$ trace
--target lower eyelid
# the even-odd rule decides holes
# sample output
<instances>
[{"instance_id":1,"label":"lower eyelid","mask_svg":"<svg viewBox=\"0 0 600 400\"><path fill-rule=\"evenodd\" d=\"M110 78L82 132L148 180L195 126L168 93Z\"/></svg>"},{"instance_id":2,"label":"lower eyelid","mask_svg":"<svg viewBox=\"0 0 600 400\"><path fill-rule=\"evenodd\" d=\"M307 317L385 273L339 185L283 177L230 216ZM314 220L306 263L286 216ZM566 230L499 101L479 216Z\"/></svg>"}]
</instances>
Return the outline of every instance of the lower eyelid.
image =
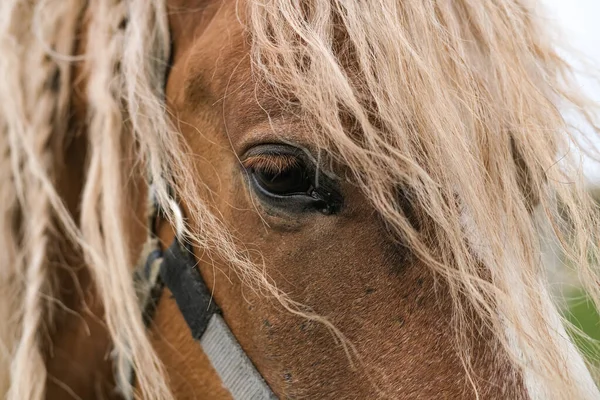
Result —
<instances>
[{"instance_id":1,"label":"lower eyelid","mask_svg":"<svg viewBox=\"0 0 600 400\"><path fill-rule=\"evenodd\" d=\"M251 183L252 189L258 197L263 199L267 204L277 208L292 210L296 212L311 211L318 211L325 214L330 215L339 213L343 205L343 199L340 197L339 201L328 201L322 197L306 194L301 194L279 195L266 191L259 183L254 175L250 173L249 178Z\"/></svg>"}]
</instances>

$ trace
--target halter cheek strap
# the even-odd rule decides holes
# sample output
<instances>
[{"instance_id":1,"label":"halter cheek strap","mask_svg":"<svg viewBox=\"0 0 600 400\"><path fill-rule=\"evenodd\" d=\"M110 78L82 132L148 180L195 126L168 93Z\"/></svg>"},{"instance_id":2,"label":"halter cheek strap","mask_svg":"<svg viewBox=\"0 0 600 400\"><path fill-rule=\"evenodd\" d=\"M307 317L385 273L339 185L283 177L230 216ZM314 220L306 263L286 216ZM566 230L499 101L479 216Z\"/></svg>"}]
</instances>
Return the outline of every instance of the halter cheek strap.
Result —
<instances>
[{"instance_id":1,"label":"halter cheek strap","mask_svg":"<svg viewBox=\"0 0 600 400\"><path fill-rule=\"evenodd\" d=\"M148 325L152 322L156 307L165 285L170 290L191 332L192 336L201 346L221 380L223 385L235 400L273 400L277 399L240 345L222 317L220 309L216 304L197 267L197 263L190 249L182 247L179 240L175 240L169 248L162 252L158 240L152 232L145 246L145 261L137 267L134 275L140 306L143 311L144 322ZM133 391L129 388L119 388L126 399L133 399ZM132 387L135 379L132 366L129 366Z\"/></svg>"},{"instance_id":2,"label":"halter cheek strap","mask_svg":"<svg viewBox=\"0 0 600 400\"><path fill-rule=\"evenodd\" d=\"M165 251L160 269L160 278L172 293L181 312L191 331L192 337L196 340L201 340L213 316L220 314L220 310L214 301L197 268L197 264L188 250L182 248L176 239L171 246Z\"/></svg>"}]
</instances>

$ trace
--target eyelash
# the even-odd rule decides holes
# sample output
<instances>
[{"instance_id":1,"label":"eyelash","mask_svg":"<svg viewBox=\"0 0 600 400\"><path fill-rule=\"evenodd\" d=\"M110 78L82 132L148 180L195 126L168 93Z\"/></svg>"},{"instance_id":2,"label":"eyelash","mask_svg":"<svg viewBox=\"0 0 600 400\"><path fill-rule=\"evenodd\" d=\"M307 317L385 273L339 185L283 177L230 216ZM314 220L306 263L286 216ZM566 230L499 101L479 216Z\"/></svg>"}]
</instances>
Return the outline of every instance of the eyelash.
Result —
<instances>
[{"instance_id":1,"label":"eyelash","mask_svg":"<svg viewBox=\"0 0 600 400\"><path fill-rule=\"evenodd\" d=\"M300 167L301 165L299 159L293 155L287 154L270 154L268 155L261 154L247 157L242 163L245 168L249 170L254 169L263 171L269 173L279 173L295 167Z\"/></svg>"}]
</instances>

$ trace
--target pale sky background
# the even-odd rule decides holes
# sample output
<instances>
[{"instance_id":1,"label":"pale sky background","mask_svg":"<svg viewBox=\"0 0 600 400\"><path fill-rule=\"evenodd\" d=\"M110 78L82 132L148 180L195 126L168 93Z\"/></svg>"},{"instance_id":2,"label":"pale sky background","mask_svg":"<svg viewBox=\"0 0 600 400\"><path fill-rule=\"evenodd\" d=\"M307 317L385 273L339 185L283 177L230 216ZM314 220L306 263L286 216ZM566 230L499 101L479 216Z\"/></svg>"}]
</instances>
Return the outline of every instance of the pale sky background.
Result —
<instances>
[{"instance_id":1,"label":"pale sky background","mask_svg":"<svg viewBox=\"0 0 600 400\"><path fill-rule=\"evenodd\" d=\"M542 0L546 5L549 12L549 17L557 22L564 33L564 40L567 41L579 51L583 52L594 64L600 70L600 0ZM583 160L584 169L591 182L600 185L600 165L590 160ZM580 84L594 100L600 102L600 85L588 79L581 78ZM594 139L600 149L600 138L595 137Z\"/></svg>"}]
</instances>

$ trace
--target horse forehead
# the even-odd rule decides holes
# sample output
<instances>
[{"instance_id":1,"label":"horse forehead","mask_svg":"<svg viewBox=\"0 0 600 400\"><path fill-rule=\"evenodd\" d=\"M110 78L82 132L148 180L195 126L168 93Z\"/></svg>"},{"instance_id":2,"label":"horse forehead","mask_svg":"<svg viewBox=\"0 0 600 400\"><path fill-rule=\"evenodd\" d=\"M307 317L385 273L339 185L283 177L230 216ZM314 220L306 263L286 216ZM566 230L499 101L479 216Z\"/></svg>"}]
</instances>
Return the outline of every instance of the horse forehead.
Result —
<instances>
[{"instance_id":1,"label":"horse forehead","mask_svg":"<svg viewBox=\"0 0 600 400\"><path fill-rule=\"evenodd\" d=\"M244 37L244 29L240 21L238 9L234 2L204 1L202 7L169 6L169 21L172 40L173 59L175 63L184 61L185 65L184 73L192 84L194 79L204 79L203 86L209 86L210 91L215 95L223 91L223 81L235 70L241 59L249 53L250 49Z\"/></svg>"},{"instance_id":2,"label":"horse forehead","mask_svg":"<svg viewBox=\"0 0 600 400\"><path fill-rule=\"evenodd\" d=\"M171 27L173 43L173 65L167 87L167 93L172 105L180 111L186 111L190 116L210 110L219 114L226 124L228 133L234 145L247 133L271 118L279 117L281 108L280 103L265 90L256 90L263 85L257 85L256 78L252 73L250 54L250 41L241 22L244 5L231 1L223 2L203 2L203 6L193 9L180 6L170 8L169 19Z\"/></svg>"}]
</instances>

